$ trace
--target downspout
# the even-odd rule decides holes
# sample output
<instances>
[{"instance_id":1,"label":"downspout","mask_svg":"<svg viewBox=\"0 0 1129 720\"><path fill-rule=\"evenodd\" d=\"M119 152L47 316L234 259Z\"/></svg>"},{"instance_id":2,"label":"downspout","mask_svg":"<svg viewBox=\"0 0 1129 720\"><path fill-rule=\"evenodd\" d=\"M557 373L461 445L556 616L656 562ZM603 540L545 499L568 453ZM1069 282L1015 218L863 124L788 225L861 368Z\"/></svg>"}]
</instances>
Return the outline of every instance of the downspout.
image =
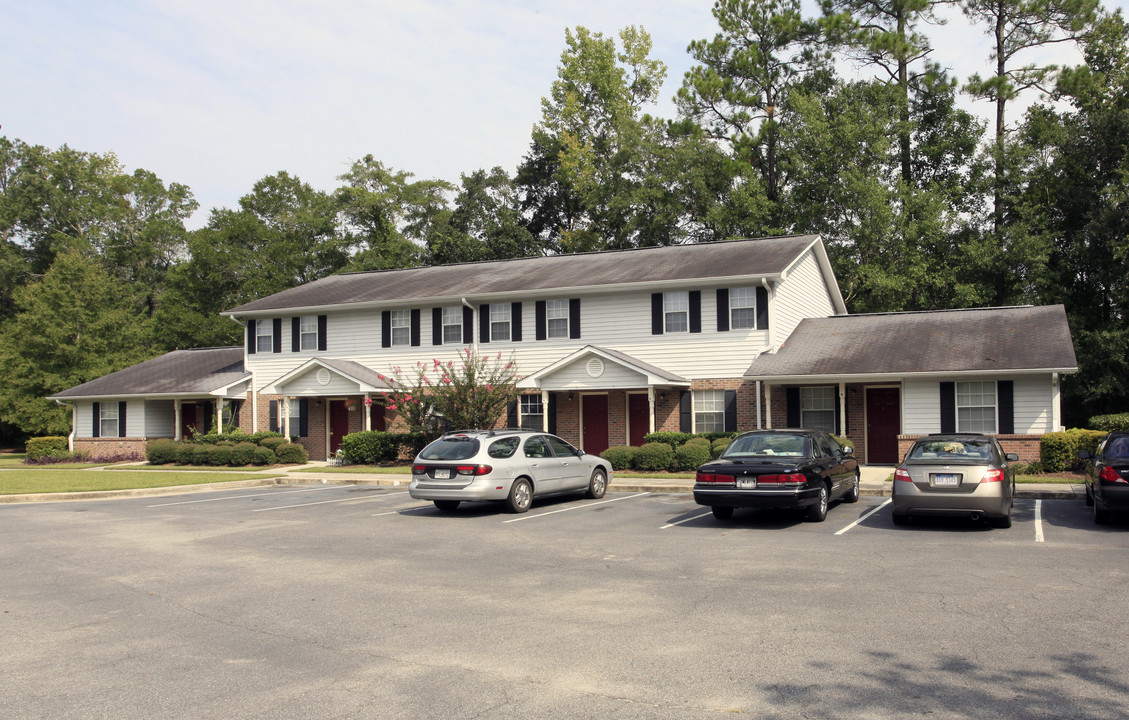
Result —
<instances>
[{"instance_id":1,"label":"downspout","mask_svg":"<svg viewBox=\"0 0 1129 720\"><path fill-rule=\"evenodd\" d=\"M480 320L478 317L478 310L470 303L466 297L462 297L461 300L462 305L472 310L472 317L475 318L472 322L471 344L476 357L478 354L478 339L481 329L480 327L476 333L475 326L479 325Z\"/></svg>"},{"instance_id":2,"label":"downspout","mask_svg":"<svg viewBox=\"0 0 1129 720\"><path fill-rule=\"evenodd\" d=\"M774 307L774 287L768 282L767 278L762 277L761 284L766 290L768 297L768 307L766 311L768 315L768 346L774 354L778 349L775 343L775 331L776 323L774 319L774 314L772 311Z\"/></svg>"}]
</instances>

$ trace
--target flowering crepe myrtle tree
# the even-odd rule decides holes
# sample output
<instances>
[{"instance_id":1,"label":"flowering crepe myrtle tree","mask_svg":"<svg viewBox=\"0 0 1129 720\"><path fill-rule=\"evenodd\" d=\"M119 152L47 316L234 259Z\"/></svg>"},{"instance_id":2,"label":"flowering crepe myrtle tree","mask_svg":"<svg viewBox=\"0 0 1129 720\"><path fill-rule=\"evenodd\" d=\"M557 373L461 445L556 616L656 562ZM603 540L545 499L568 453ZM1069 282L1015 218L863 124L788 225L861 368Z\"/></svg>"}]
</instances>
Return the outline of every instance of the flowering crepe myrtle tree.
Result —
<instances>
[{"instance_id":1,"label":"flowering crepe myrtle tree","mask_svg":"<svg viewBox=\"0 0 1129 720\"><path fill-rule=\"evenodd\" d=\"M399 413L411 430L432 437L439 435L441 425L457 429L477 429L490 427L506 413L508 403L517 397L517 366L512 357L504 358L501 352L494 354L480 353L468 347L460 352L457 360L441 361L434 358L430 363L419 361L407 372L400 366L392 367L392 377L379 376L391 385L387 407Z\"/></svg>"}]
</instances>

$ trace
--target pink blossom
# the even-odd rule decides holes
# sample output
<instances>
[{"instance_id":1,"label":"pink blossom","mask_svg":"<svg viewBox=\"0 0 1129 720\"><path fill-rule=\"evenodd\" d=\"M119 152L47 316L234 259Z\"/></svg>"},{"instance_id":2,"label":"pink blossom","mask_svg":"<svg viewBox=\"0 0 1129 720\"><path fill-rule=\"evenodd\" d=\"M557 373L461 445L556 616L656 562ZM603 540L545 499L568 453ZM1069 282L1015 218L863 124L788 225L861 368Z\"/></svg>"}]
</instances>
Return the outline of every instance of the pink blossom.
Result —
<instances>
[{"instance_id":1,"label":"pink blossom","mask_svg":"<svg viewBox=\"0 0 1129 720\"><path fill-rule=\"evenodd\" d=\"M364 401L364 405L367 407L371 407L374 401L370 398L366 398Z\"/></svg>"},{"instance_id":2,"label":"pink blossom","mask_svg":"<svg viewBox=\"0 0 1129 720\"><path fill-rule=\"evenodd\" d=\"M395 403L391 403L386 407L391 410L397 410L397 406Z\"/></svg>"},{"instance_id":3,"label":"pink blossom","mask_svg":"<svg viewBox=\"0 0 1129 720\"><path fill-rule=\"evenodd\" d=\"M493 388L492 387L490 384L486 384L484 388L488 391L492 391Z\"/></svg>"}]
</instances>

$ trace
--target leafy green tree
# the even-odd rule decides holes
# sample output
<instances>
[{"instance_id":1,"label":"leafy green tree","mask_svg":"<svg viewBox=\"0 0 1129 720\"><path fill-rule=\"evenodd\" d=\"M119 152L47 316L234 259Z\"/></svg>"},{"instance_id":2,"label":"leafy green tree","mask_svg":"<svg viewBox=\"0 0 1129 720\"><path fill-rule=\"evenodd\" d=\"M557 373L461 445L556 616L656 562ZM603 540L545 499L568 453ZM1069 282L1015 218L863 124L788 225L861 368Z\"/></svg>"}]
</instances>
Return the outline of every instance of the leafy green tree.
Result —
<instances>
[{"instance_id":1,"label":"leafy green tree","mask_svg":"<svg viewBox=\"0 0 1129 720\"><path fill-rule=\"evenodd\" d=\"M0 386L0 416L28 434L67 434L70 430L70 413L45 397L49 395L134 364L154 354L146 344L145 319L130 300L131 294L127 288L82 253L72 249L58 254L55 261L42 278L20 288L15 293L16 314L4 324L0 336L0 365L4 368L5 380Z\"/></svg>"},{"instance_id":2,"label":"leafy green tree","mask_svg":"<svg viewBox=\"0 0 1129 720\"><path fill-rule=\"evenodd\" d=\"M484 169L463 176L460 190L455 200L455 209L435 226L444 228L431 233L428 242L428 256L432 264L493 260L533 256L541 253L541 248L532 234L522 222L520 197L515 183L501 167L495 167L488 174Z\"/></svg>"}]
</instances>

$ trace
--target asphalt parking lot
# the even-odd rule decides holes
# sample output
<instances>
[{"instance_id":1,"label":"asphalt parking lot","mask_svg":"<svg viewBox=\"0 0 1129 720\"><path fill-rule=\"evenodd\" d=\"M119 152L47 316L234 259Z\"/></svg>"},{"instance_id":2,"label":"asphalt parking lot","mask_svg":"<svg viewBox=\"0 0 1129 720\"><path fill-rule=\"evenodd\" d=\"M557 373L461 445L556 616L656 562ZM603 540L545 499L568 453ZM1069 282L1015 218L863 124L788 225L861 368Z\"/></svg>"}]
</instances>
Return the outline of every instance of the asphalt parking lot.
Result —
<instances>
[{"instance_id":1,"label":"asphalt parking lot","mask_svg":"<svg viewBox=\"0 0 1129 720\"><path fill-rule=\"evenodd\" d=\"M826 522L812 525L787 512L740 512L724 524L682 494L610 493L602 500L542 500L526 515L508 515L491 505L465 505L449 516L393 487L293 485L127 499L0 506L0 625L6 718L671 718L733 716L770 718L1113 718L1129 716L1129 678L1124 671L1127 635L1120 610L1129 598L1129 522L1097 528L1081 501L1019 499L1011 530L943 519L895 528L884 497L833 505Z\"/></svg>"}]
</instances>

